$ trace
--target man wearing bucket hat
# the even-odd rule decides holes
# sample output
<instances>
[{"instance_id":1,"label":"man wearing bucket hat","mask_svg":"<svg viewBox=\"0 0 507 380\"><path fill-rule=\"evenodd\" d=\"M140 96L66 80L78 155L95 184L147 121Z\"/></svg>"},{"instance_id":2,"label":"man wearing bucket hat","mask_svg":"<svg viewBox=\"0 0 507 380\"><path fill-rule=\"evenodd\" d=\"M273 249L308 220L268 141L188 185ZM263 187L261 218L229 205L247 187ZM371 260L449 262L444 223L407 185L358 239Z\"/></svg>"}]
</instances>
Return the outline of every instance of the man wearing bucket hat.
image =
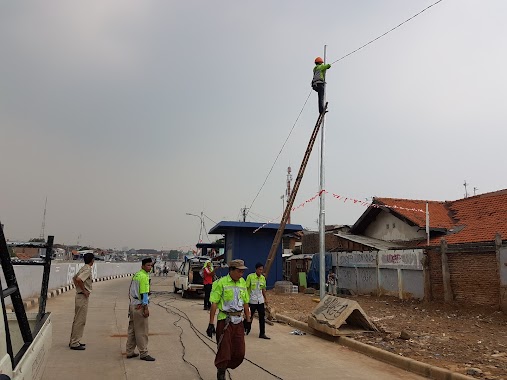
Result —
<instances>
[{"instance_id":1,"label":"man wearing bucket hat","mask_svg":"<svg viewBox=\"0 0 507 380\"><path fill-rule=\"evenodd\" d=\"M218 349L215 359L215 365L217 368L217 380L225 380L226 369L230 368L233 369L238 367L243 361L245 354L245 344L244 335L249 333L251 328L251 322L249 306L249 297L245 281L242 277L246 268L243 260L236 259L229 262L229 274L214 282L210 297L211 306L209 326L206 332L210 339L216 333ZM217 309L219 310L217 321L217 326L215 331L214 319Z\"/></svg>"}]
</instances>

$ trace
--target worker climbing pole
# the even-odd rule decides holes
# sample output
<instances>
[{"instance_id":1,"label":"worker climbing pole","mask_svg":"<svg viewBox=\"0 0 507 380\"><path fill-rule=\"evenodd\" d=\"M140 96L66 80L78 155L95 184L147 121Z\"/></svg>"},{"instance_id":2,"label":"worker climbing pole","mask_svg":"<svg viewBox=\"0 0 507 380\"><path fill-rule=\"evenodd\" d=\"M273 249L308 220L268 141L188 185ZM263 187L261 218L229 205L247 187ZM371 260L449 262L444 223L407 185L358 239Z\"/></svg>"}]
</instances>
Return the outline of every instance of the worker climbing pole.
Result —
<instances>
[{"instance_id":1,"label":"worker climbing pole","mask_svg":"<svg viewBox=\"0 0 507 380\"><path fill-rule=\"evenodd\" d=\"M320 56L315 59L315 66L313 70L313 76L311 84L312 88L318 93L318 102L319 116L306 151L292 192L287 203L280 225L276 234L266 261L264 269L265 275L267 277L274 260L279 245L289 216L302 179L312 150L320 128L324 121L324 117L327 110L327 102L325 102L325 77L326 71L332 66L329 64L325 64L323 59ZM321 182L321 188L319 194L321 197L321 204L322 202L323 190Z\"/></svg>"},{"instance_id":2,"label":"worker climbing pole","mask_svg":"<svg viewBox=\"0 0 507 380\"><path fill-rule=\"evenodd\" d=\"M313 78L311 83L312 89L318 93L318 104L319 114L323 113L324 109L325 95L325 77L326 71L332 66L329 64L324 64L323 60L320 56L315 59L315 66L313 70Z\"/></svg>"},{"instance_id":3,"label":"worker climbing pole","mask_svg":"<svg viewBox=\"0 0 507 380\"><path fill-rule=\"evenodd\" d=\"M320 161L319 184L319 252L319 293L321 301L325 296L325 218L325 141L325 123L323 119L321 129ZM316 62L316 67L314 70L314 77L316 76L316 72L320 72L321 79L323 83L319 92L319 102L324 103L326 100L326 87L325 76L326 70L331 66L325 64L327 47L325 44L324 49L324 59Z\"/></svg>"},{"instance_id":4,"label":"worker climbing pole","mask_svg":"<svg viewBox=\"0 0 507 380\"><path fill-rule=\"evenodd\" d=\"M324 202L325 196L324 183L324 116L327 111L327 105L325 93L325 81L326 71L331 68L331 64L325 64L326 52L326 45L324 48L324 59L318 56L315 60L315 66L313 70L312 89L318 93L318 102L319 116L316 124L302 163L292 192L287 203L279 228L276 234L266 261L265 270L265 276L267 277L279 246L284 229L294 201L319 129L322 131L321 146L321 160L320 187L319 191L320 201L319 228L320 278L320 294L321 300L324 296L324 274L325 265L324 261L325 241L325 217ZM347 54L332 62L332 64L336 63L350 56L397 29L408 22L443 0L437 0L419 12L384 33L373 39Z\"/></svg>"}]
</instances>

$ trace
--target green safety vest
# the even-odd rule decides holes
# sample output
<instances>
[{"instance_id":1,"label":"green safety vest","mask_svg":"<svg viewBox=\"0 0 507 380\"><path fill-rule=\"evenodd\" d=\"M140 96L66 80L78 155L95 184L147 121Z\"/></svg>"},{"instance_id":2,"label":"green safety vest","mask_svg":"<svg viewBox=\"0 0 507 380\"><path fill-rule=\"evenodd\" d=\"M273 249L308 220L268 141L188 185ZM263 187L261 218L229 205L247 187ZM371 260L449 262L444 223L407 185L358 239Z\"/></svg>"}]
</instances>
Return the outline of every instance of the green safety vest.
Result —
<instances>
[{"instance_id":1,"label":"green safety vest","mask_svg":"<svg viewBox=\"0 0 507 380\"><path fill-rule=\"evenodd\" d=\"M249 303L249 297L246 285L246 281L241 277L237 282L233 281L229 274L226 276L221 278L213 283L212 290L210 296L210 302L217 304L218 308L220 311L217 318L219 320L224 320L227 316L227 312L234 312L243 311L244 305Z\"/></svg>"}]
</instances>

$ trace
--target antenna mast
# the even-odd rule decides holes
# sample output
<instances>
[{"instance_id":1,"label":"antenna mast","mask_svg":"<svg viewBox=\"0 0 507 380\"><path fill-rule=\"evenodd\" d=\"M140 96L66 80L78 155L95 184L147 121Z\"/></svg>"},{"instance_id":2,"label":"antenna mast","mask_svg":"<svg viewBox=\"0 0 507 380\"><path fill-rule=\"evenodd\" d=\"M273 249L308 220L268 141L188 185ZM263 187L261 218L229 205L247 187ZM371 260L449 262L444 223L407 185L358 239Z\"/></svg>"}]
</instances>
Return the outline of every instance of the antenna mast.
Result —
<instances>
[{"instance_id":1,"label":"antenna mast","mask_svg":"<svg viewBox=\"0 0 507 380\"><path fill-rule=\"evenodd\" d=\"M465 198L468 198L467 185L468 185L466 181L467 180L465 180L463 185L465 189Z\"/></svg>"},{"instance_id":2,"label":"antenna mast","mask_svg":"<svg viewBox=\"0 0 507 380\"><path fill-rule=\"evenodd\" d=\"M44 240L45 232L45 226L46 210L47 202L47 198L46 196L44 209L43 216L42 225L41 227L40 238Z\"/></svg>"},{"instance_id":3,"label":"antenna mast","mask_svg":"<svg viewBox=\"0 0 507 380\"><path fill-rule=\"evenodd\" d=\"M287 183L286 194L286 198L289 199L291 194L291 184L292 178L291 169L290 165L287 170ZM290 224L291 222L291 216L290 211L289 211L287 223Z\"/></svg>"}]
</instances>

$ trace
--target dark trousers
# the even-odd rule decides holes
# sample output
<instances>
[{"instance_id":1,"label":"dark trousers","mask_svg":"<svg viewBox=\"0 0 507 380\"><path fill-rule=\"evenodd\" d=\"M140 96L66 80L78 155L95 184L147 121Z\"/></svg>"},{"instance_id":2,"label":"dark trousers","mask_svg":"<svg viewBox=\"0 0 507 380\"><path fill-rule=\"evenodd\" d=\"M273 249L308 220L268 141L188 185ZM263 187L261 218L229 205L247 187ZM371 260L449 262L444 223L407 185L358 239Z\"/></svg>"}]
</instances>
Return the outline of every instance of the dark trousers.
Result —
<instances>
[{"instance_id":1,"label":"dark trousers","mask_svg":"<svg viewBox=\"0 0 507 380\"><path fill-rule=\"evenodd\" d=\"M318 83L320 84L316 84L313 88L318 94L318 104L319 114L323 113L324 109L324 102L325 84L323 83Z\"/></svg>"},{"instance_id":2,"label":"dark trousers","mask_svg":"<svg viewBox=\"0 0 507 380\"><path fill-rule=\"evenodd\" d=\"M205 294L204 297L204 308L208 308L207 309L211 308L211 303L209 299L212 288L212 284L205 284L204 287Z\"/></svg>"},{"instance_id":3,"label":"dark trousers","mask_svg":"<svg viewBox=\"0 0 507 380\"><path fill-rule=\"evenodd\" d=\"M252 319L256 310L258 311L259 317L259 325L260 331L259 336L265 335L265 307L264 303L260 304L250 304L250 312Z\"/></svg>"},{"instance_id":4,"label":"dark trousers","mask_svg":"<svg viewBox=\"0 0 507 380\"><path fill-rule=\"evenodd\" d=\"M216 338L219 343L215 359L215 366L219 369L225 369L229 368L234 369L238 367L243 361L245 354L244 326L243 323L234 324L229 323L225 329L226 324L225 320L217 320L216 334Z\"/></svg>"}]
</instances>

